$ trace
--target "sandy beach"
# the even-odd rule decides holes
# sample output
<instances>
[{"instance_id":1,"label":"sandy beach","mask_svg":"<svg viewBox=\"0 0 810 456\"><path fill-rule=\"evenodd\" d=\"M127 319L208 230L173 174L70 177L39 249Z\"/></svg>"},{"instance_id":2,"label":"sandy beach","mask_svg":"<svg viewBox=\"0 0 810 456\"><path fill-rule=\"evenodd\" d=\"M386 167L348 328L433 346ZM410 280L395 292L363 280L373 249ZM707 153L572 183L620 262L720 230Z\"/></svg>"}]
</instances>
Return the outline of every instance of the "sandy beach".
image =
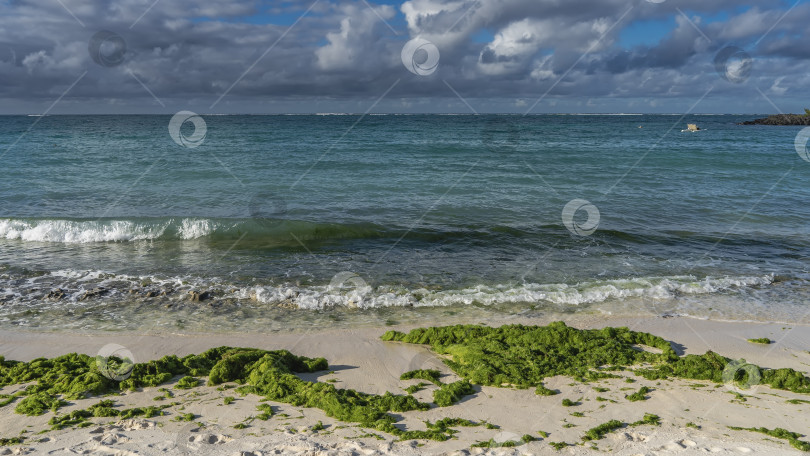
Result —
<instances>
[{"instance_id":1,"label":"sandy beach","mask_svg":"<svg viewBox=\"0 0 810 456\"><path fill-rule=\"evenodd\" d=\"M123 407L138 407L173 402L162 417L125 419L91 418L92 426L43 432L54 412L32 417L12 413L13 405L7 405L0 421L1 437L26 436L23 444L4 447L3 454L202 454L241 455L288 454L600 454L799 454L786 441L732 427L782 428L801 434L810 434L810 404L806 396L755 384L749 389L690 380L648 380L623 371L619 377L584 384L562 376L549 379L544 385L561 393L554 396L537 396L533 390L475 386L476 392L454 405L396 414L399 428L424 429L426 422L454 416L493 426L460 427L454 438L444 442L425 440L398 441L394 436L331 419L321 410L271 402L274 414L266 421L251 419L261 398L211 386L181 389L172 386L178 378L166 384L173 399L155 400L164 393L151 387L110 397ZM403 389L416 382L399 380L401 373L417 369L439 369L446 383L459 378L425 346L381 341L379 336L389 329L408 331L408 327L383 328L266 334L190 334L160 335L114 334L75 335L13 331L0 331L0 353L8 360L28 361L38 357L51 357L73 352L95 355L105 344L118 344L130 350L138 363L169 354L187 355L222 345L268 349L287 349L298 355L327 358L331 371L300 375L304 380L333 382L335 386L373 394L405 394ZM565 321L572 328L625 327L658 335L672 342L677 354L702 354L708 350L770 368L790 367L805 373L810 365L810 327L772 323L723 322L683 318L614 318L579 316ZM595 442L582 442L585 431L613 419L628 423L642 419L646 412L660 416L660 425L623 426ZM100 399L96 397L69 402L59 413L86 408ZM648 399L632 403L624 397L646 385L649 389ZM470 448L476 442L518 442L510 448ZM420 401L431 402L432 384L413 394ZM776 342L769 345L751 344L747 339L765 337ZM534 319L509 323L543 325L550 322ZM177 421L177 416L190 412L194 417L192 422ZM14 384L1 391L10 395L22 387ZM560 403L566 397L578 404L567 408ZM548 442L569 443L558 451ZM525 443L519 439L528 434L538 439ZM246 422L242 430L233 427Z\"/></svg>"}]
</instances>

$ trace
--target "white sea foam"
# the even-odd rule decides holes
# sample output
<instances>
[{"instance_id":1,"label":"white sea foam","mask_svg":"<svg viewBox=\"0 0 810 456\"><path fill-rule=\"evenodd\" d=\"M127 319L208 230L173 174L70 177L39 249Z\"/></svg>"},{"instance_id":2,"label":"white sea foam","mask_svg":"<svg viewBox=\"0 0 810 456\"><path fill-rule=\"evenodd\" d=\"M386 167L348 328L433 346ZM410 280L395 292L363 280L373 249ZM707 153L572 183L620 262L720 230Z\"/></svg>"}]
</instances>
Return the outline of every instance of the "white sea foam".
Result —
<instances>
[{"instance_id":1,"label":"white sea foam","mask_svg":"<svg viewBox=\"0 0 810 456\"><path fill-rule=\"evenodd\" d=\"M423 289L395 289L388 287L361 289L354 288L337 290L327 287L256 287L238 291L239 298L250 298L262 303L291 305L303 309L320 309L338 306L369 308L400 306L496 305L514 303L546 303L566 308L604 302L608 300L634 298L647 298L657 300L673 299L679 295L695 295L716 293L738 288L768 285L773 281L773 276L705 278L699 280L693 277L680 276L676 277L661 277L585 282L575 285L559 284L483 285L457 290L431 291Z\"/></svg>"},{"instance_id":2,"label":"white sea foam","mask_svg":"<svg viewBox=\"0 0 810 456\"><path fill-rule=\"evenodd\" d=\"M211 234L217 227L215 222L205 219L181 219L179 223L172 220L154 223L119 220L103 221L43 220L22 220L0 219L0 238L15 239L32 242L83 243L106 242L121 242L158 239L165 234L170 227L175 226L179 239L196 239Z\"/></svg>"}]
</instances>

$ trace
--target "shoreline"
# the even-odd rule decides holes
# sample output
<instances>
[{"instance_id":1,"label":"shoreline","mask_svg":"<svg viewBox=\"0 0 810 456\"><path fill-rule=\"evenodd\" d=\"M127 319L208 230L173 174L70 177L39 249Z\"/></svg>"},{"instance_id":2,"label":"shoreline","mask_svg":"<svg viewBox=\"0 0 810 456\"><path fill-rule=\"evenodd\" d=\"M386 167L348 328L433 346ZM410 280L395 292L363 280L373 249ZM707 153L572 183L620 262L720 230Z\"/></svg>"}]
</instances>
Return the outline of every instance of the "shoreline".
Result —
<instances>
[{"instance_id":1,"label":"shoreline","mask_svg":"<svg viewBox=\"0 0 810 456\"><path fill-rule=\"evenodd\" d=\"M192 412L205 427L171 421L179 412L171 409L171 416L129 420L116 424L96 419L90 428L52 431L42 435L49 441L21 445L39 452L76 449L99 451L109 454L184 454L185 450L210 454L266 454L273 449L285 448L284 454L303 454L309 452L371 454L483 454L484 450L500 454L557 454L548 442L579 442L583 432L612 418L631 423L647 412L661 416L661 426L630 427L613 432L597 442L599 449L624 454L695 454L706 451L728 454L763 453L772 454L802 454L781 440L745 431L729 431L728 426L782 428L803 434L810 434L810 404L784 402L809 396L758 386L742 400L726 385L715 386L692 380L648 381L635 376L633 384L625 384L622 378L596 381L611 391L601 394L612 402L597 402L593 384L572 382L568 377L549 377L547 387L561 391L561 395L546 397L535 395L534 391L483 386L454 406L398 414L409 429L424 429L423 420L434 421L451 416L496 424L500 429L459 428L458 438L444 442L422 441L396 442L393 436L330 419L320 410L270 402L277 411L268 422L252 424L245 429L233 429L233 425L253 414L259 398L252 395L244 397L206 386L184 391L171 388L185 410ZM460 379L427 347L379 340L386 330L408 331L417 325L403 325L267 334L202 334L146 335L117 333L76 335L0 330L0 353L8 360L24 361L76 352L94 355L106 344L119 344L130 350L138 363L169 354L187 355L222 345L268 349L286 349L297 355L327 358L334 375L323 372L299 375L309 381L333 379L336 387L353 389L367 394L404 394L403 388L415 382L399 380L399 374L416 369L439 369L449 382ZM672 342L678 354L702 354L709 349L732 359L742 358L766 368L791 367L806 374L810 368L810 326L775 323L725 322L678 317L636 318L573 315L564 320L568 326L583 329L626 326L635 331L649 332ZM529 433L540 439L538 431L550 432L550 437L513 448L475 449L470 445L490 439L513 439ZM9 413L0 420L0 429L11 430L31 425L34 433L54 414L30 417ZM114 397L127 406L155 405L156 387ZM649 400L630 403L623 398L643 385L651 388ZM560 318L508 318L507 324L545 325ZM586 445L564 447L559 454L597 454ZM98 398L78 400L64 412L98 402ZM751 344L747 339L764 337L778 342L768 345ZM581 406L560 407L562 398L580 399ZM430 388L413 394L420 401L430 402ZM232 405L223 405L222 399L230 393L237 398ZM326 430L312 430L320 421ZM10 437L13 433L4 431L0 437ZM490 322L492 328L502 322Z\"/></svg>"}]
</instances>

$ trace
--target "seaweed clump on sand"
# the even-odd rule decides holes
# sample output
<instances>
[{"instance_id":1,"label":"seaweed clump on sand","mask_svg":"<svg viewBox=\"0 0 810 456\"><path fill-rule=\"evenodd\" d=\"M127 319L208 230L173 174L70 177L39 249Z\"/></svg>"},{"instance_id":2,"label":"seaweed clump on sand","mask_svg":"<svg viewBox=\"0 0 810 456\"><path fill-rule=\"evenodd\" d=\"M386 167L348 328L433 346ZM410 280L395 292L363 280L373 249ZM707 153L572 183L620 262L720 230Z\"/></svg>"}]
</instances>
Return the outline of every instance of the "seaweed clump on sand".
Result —
<instances>
[{"instance_id":1,"label":"seaweed clump on sand","mask_svg":"<svg viewBox=\"0 0 810 456\"><path fill-rule=\"evenodd\" d=\"M197 377L207 376L209 386L230 382L241 383L238 392L256 394L271 400L306 407L319 408L331 417L392 434L404 440L417 439L448 440L453 434L447 426L429 427L424 431L405 431L393 426L397 420L390 412L403 412L429 409L430 405L418 401L412 396L387 393L380 395L367 394L347 389L337 389L331 383L303 381L296 374L326 370L328 366L326 359L297 356L285 350L271 351L248 348L217 347L198 355L189 355L181 358L173 355L144 363L133 364L130 377L120 382L108 378L102 374L95 358L75 353L50 359L41 358L28 362L7 361L0 356L0 387L31 382L19 395L24 397L16 408L17 413L40 414L48 410L56 411L66 403L63 399L78 399L119 391L158 386L182 375L181 386L194 387L198 381ZM121 418L133 416L153 416L161 413L166 406L116 411L109 402L103 401L92 408L54 417L50 424L55 428L84 424L90 416L113 416ZM455 395L464 388L448 387L448 397ZM268 416L273 412L264 410Z\"/></svg>"},{"instance_id":2,"label":"seaweed clump on sand","mask_svg":"<svg viewBox=\"0 0 810 456\"><path fill-rule=\"evenodd\" d=\"M437 386L441 386L442 382L440 380L441 375L440 371L432 369L422 369L418 370L415 370L404 373L400 376L400 380L420 379L429 381Z\"/></svg>"},{"instance_id":3,"label":"seaweed clump on sand","mask_svg":"<svg viewBox=\"0 0 810 456\"><path fill-rule=\"evenodd\" d=\"M736 430L743 430L761 433L773 437L786 440L793 447L802 451L810 451L810 443L800 440L801 434L789 431L782 428L769 429L764 427L755 428L729 427L729 429Z\"/></svg>"},{"instance_id":4,"label":"seaweed clump on sand","mask_svg":"<svg viewBox=\"0 0 810 456\"><path fill-rule=\"evenodd\" d=\"M544 378L560 375L568 376L583 381L614 377L609 371L612 367L661 362L676 356L668 341L659 337L622 328L606 328L599 330L580 330L568 327L563 322L556 322L546 326L509 325L496 328L474 325L462 325L416 329L407 334L390 330L382 336L383 340L429 345L438 353L451 356L444 362L456 373L474 384L494 386L511 386L520 388L537 387L539 394L546 395L552 393L541 384ZM638 344L653 347L664 352L659 354L637 349Z\"/></svg>"},{"instance_id":5,"label":"seaweed clump on sand","mask_svg":"<svg viewBox=\"0 0 810 456\"><path fill-rule=\"evenodd\" d=\"M450 356L443 361L456 373L473 384L521 388L536 387L538 394L549 394L542 382L545 378L561 375L585 382L602 378L616 377L609 371L624 367L649 366L635 369L634 373L650 380L664 379L670 377L711 381L721 383L732 381L765 384L775 388L810 395L810 378L790 368L768 369L727 358L710 351L702 355L678 356L668 341L652 334L632 331L627 328L610 328L583 330L568 327L562 322L555 322L545 326L508 325L495 328L478 325L462 325L414 329L407 334L390 330L382 336L383 340L429 345L437 353ZM660 353L640 349L640 345L657 349Z\"/></svg>"}]
</instances>

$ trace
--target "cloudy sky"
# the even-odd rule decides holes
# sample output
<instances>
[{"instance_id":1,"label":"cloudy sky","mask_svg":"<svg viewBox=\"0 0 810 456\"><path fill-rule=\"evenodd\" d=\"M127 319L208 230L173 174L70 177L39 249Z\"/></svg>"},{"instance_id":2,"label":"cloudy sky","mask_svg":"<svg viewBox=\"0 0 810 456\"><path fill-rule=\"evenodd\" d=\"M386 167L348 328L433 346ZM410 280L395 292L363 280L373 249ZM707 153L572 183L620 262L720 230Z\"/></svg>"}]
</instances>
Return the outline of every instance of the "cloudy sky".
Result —
<instances>
[{"instance_id":1,"label":"cloudy sky","mask_svg":"<svg viewBox=\"0 0 810 456\"><path fill-rule=\"evenodd\" d=\"M810 105L810 48L807 44L810 2L791 0L593 0L325 0L285 1L233 0L219 2L189 0L0 0L0 113L173 113L185 109L203 113L364 112L630 112L767 113L800 111Z\"/></svg>"}]
</instances>

